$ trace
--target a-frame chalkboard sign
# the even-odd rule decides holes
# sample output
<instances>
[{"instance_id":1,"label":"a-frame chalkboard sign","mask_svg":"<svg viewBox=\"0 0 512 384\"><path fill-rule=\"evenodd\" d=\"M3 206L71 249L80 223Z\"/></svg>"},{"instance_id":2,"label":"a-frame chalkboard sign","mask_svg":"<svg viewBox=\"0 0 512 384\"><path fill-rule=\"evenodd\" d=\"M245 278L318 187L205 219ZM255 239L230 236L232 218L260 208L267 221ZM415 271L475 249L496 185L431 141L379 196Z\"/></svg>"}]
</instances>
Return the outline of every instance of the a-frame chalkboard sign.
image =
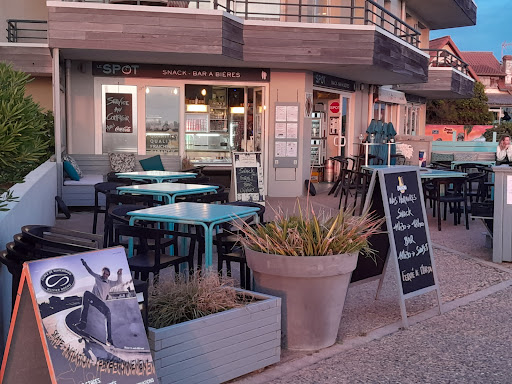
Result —
<instances>
[{"instance_id":1,"label":"a-frame chalkboard sign","mask_svg":"<svg viewBox=\"0 0 512 384\"><path fill-rule=\"evenodd\" d=\"M264 198L263 160L261 152L233 152L233 166L232 179L234 183L234 197L236 201L263 202Z\"/></svg>"},{"instance_id":2,"label":"a-frame chalkboard sign","mask_svg":"<svg viewBox=\"0 0 512 384\"><path fill-rule=\"evenodd\" d=\"M34 261L24 264L0 372L0 383L41 383L45 384L82 383L158 383L154 365L125 253L124 247L116 247L91 252Z\"/></svg>"},{"instance_id":3,"label":"a-frame chalkboard sign","mask_svg":"<svg viewBox=\"0 0 512 384\"><path fill-rule=\"evenodd\" d=\"M431 242L418 167L395 167L391 168L374 170L371 181L365 205L379 217L386 217L387 232L374 236L369 240L376 251L376 263L370 258L360 255L356 269L352 275L351 283L364 282L380 278L377 296L381 288L388 261L392 259L399 287L400 304L403 326L408 327L405 299L420 295L435 290L437 294L439 313L442 313L441 299L433 256Z\"/></svg>"}]
</instances>

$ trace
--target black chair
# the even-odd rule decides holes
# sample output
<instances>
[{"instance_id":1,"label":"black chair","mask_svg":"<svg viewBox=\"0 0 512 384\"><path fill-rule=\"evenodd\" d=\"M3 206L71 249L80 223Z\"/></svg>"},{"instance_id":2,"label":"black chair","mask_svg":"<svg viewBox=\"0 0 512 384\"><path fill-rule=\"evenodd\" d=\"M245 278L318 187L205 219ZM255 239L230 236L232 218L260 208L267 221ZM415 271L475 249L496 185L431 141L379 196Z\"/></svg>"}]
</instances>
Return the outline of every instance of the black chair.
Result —
<instances>
[{"instance_id":1,"label":"black chair","mask_svg":"<svg viewBox=\"0 0 512 384\"><path fill-rule=\"evenodd\" d=\"M102 236L94 234L60 228L56 227L41 225L26 225L21 228L22 238L28 242L50 247L64 251L77 252L85 252L101 248L103 241Z\"/></svg>"},{"instance_id":2,"label":"black chair","mask_svg":"<svg viewBox=\"0 0 512 384\"><path fill-rule=\"evenodd\" d=\"M444 178L434 179L436 204L438 220L438 230L441 231L441 204L444 204L444 216L443 218L446 222L447 209L450 205L450 209L454 216L454 225L460 224L460 219L463 211L465 216L466 229L469 229L468 213L469 209L467 203L467 195L466 191L467 185L467 178L457 177L453 178Z\"/></svg>"},{"instance_id":3,"label":"black chair","mask_svg":"<svg viewBox=\"0 0 512 384\"><path fill-rule=\"evenodd\" d=\"M336 197L341 187L340 184L342 180L342 176L343 170L348 169L349 169L349 161L352 161L352 169L353 169L355 162L355 160L351 158L345 158L342 156L334 156L336 157L331 157L330 160L332 160L338 163L339 165L339 172L334 183L333 187L329 190L328 195L330 195L334 193L335 198Z\"/></svg>"},{"instance_id":4,"label":"black chair","mask_svg":"<svg viewBox=\"0 0 512 384\"><path fill-rule=\"evenodd\" d=\"M154 200L152 196L146 195L120 194L115 194L111 195L108 195L107 204L107 212L105 215L103 246L106 247L113 243L113 239L114 233L113 228L116 223L128 224L129 218L127 215L128 212L135 210L147 208L162 204L160 201Z\"/></svg>"},{"instance_id":5,"label":"black chair","mask_svg":"<svg viewBox=\"0 0 512 384\"><path fill-rule=\"evenodd\" d=\"M175 231L127 225L118 225L115 230L115 245L121 245L121 237L131 237L139 240L139 246L134 255L127 260L131 270L137 278L144 281L148 280L150 273L153 273L155 279L157 279L161 270L173 265L176 273L179 273L179 265L187 262L189 273L192 274L194 269L193 262L197 240L197 235ZM178 254L180 239L189 239L188 252L182 256ZM166 248L173 247L175 255L166 252Z\"/></svg>"},{"instance_id":6,"label":"black chair","mask_svg":"<svg viewBox=\"0 0 512 384\"><path fill-rule=\"evenodd\" d=\"M348 197L353 190L354 196L353 207L355 211L359 200L360 207L359 212L360 216L362 214L366 197L371 179L371 173L367 172L359 172L348 170L344 170L343 180L342 184L340 197L339 204L339 209L341 209L342 200L345 199L344 202L343 207L346 211L348 204Z\"/></svg>"},{"instance_id":7,"label":"black chair","mask_svg":"<svg viewBox=\"0 0 512 384\"><path fill-rule=\"evenodd\" d=\"M105 199L108 200L108 195L110 194L117 193L117 187L125 184L114 182L101 182L103 183L98 183L94 185L95 193L95 200L93 220L93 227L92 232L95 234L97 230L98 213L99 215L101 213L106 214L108 208L100 206L99 201L99 195L101 194L105 195ZM106 205L108 205L108 201L106 201Z\"/></svg>"},{"instance_id":8,"label":"black chair","mask_svg":"<svg viewBox=\"0 0 512 384\"><path fill-rule=\"evenodd\" d=\"M242 235L239 231L230 227L229 223L224 224L221 231L214 238L214 244L217 248L218 260L218 273L222 275L224 264L226 264L226 268L227 276L231 276L232 272L231 263L238 263L240 266L240 286L245 289L251 289L251 283L250 268L248 267L246 257L243 249L240 243L240 238ZM226 203L230 205L242 206L258 208L257 214L260 223L263 224L264 220L265 207L263 205L253 202L236 201L236 202ZM253 217L251 216L244 220L247 225L253 222Z\"/></svg>"}]
</instances>

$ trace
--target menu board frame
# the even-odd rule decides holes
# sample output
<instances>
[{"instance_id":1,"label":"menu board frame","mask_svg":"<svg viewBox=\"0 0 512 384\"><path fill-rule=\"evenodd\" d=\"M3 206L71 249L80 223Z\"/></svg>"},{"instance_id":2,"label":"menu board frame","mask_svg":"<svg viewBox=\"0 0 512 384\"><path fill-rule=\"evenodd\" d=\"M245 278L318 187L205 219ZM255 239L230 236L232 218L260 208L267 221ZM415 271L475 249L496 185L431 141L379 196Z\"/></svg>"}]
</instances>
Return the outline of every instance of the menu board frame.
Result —
<instances>
[{"instance_id":1,"label":"menu board frame","mask_svg":"<svg viewBox=\"0 0 512 384\"><path fill-rule=\"evenodd\" d=\"M233 155L233 172L232 179L234 183L234 195L236 201L263 202L265 197L264 188L263 165L263 158L261 152L233 152L232 157ZM257 180L256 191L249 193L239 192L241 179L241 171L244 169L251 169L251 175L256 174Z\"/></svg>"},{"instance_id":2,"label":"menu board frame","mask_svg":"<svg viewBox=\"0 0 512 384\"><path fill-rule=\"evenodd\" d=\"M275 102L274 129L274 145L273 168L298 168L299 148L299 139L300 121L301 117L300 112L300 103L284 102Z\"/></svg>"},{"instance_id":3,"label":"menu board frame","mask_svg":"<svg viewBox=\"0 0 512 384\"><path fill-rule=\"evenodd\" d=\"M359 261L355 272L363 276L358 282L363 282L380 279L377 291L377 298L381 289L389 260L392 259L399 289L399 299L404 329L408 326L405 299L421 295L435 290L437 295L439 314L443 313L441 298L432 246L423 196L419 167L404 166L385 169L374 170L372 176L365 204L365 210L374 210L372 203L381 208L374 211L379 218L384 214L386 220L387 236L382 236L375 242L370 239L372 246L381 249L389 249L383 265L365 274L364 267ZM396 230L404 225L409 226L410 222L396 226L398 218L391 216L390 202L394 205L403 205L402 209L398 216L412 222L415 218L419 218L420 232L424 232L425 241L421 244L412 243L411 232L407 232L407 243L414 248L415 254L406 254L409 258L405 259L404 253L400 254L397 248L396 237ZM408 285L409 282L422 275L422 268L432 274L432 279L416 288ZM431 265L426 267L422 264L416 268L412 265L427 254L424 250L428 250L428 260ZM398 194L405 194L408 187L418 194L413 197L407 195L398 200ZM413 198L416 210L421 207L421 212L410 211L408 204ZM396 176L398 186L388 185L392 176ZM404 175L407 175L408 184L403 183ZM380 197L381 201L374 201L375 197ZM408 260L408 263L404 263L399 260ZM406 266L409 270L400 270ZM415 174L411 181L411 173Z\"/></svg>"}]
</instances>

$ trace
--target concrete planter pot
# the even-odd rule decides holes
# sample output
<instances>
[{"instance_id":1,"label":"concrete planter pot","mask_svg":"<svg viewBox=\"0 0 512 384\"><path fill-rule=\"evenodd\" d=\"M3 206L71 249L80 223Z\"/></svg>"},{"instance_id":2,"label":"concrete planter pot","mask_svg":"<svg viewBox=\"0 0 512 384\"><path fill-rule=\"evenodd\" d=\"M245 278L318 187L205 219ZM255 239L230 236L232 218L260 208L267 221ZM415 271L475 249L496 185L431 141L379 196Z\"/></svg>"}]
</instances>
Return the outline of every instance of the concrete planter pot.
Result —
<instances>
[{"instance_id":1,"label":"concrete planter pot","mask_svg":"<svg viewBox=\"0 0 512 384\"><path fill-rule=\"evenodd\" d=\"M159 329L149 328L148 338L160 384L172 383L189 384L199 383L204 384L219 384L280 361L281 321L281 298L259 293L239 290L248 293L260 300L243 307L225 311L182 323Z\"/></svg>"},{"instance_id":2,"label":"concrete planter pot","mask_svg":"<svg viewBox=\"0 0 512 384\"><path fill-rule=\"evenodd\" d=\"M253 272L255 285L253 290L283 298L282 321L283 347L295 350L316 350L333 345L336 340L346 295L352 272L356 268L358 253L311 257L299 257L275 255L258 252L246 248L247 263Z\"/></svg>"}]
</instances>

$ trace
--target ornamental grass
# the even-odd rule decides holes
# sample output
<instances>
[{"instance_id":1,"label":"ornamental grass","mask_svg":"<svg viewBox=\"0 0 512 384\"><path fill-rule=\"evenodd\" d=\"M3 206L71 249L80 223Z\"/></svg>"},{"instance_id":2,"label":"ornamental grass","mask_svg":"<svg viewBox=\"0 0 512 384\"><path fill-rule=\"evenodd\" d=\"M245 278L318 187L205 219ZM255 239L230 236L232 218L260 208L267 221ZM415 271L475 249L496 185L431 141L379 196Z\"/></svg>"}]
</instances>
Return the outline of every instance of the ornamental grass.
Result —
<instances>
[{"instance_id":1,"label":"ornamental grass","mask_svg":"<svg viewBox=\"0 0 512 384\"><path fill-rule=\"evenodd\" d=\"M156 328L161 328L231 309L243 306L252 300L234 289L234 279L221 277L216 273L211 271L201 275L197 273L191 277L181 275L174 277L164 277L149 286L148 315L149 326Z\"/></svg>"},{"instance_id":2,"label":"ornamental grass","mask_svg":"<svg viewBox=\"0 0 512 384\"><path fill-rule=\"evenodd\" d=\"M263 253L290 256L323 256L341 254L363 251L367 255L372 257L374 253L371 248L370 237L381 232L381 227L385 220L384 218L377 218L372 212L366 211L360 216L354 216L354 210L341 210L335 216L328 215L323 211L317 214L309 203L304 210L298 203L298 212L288 216L280 209L276 213L276 217L271 223L251 225L244 223L237 223L238 229L245 235L240 240L246 247Z\"/></svg>"}]
</instances>

